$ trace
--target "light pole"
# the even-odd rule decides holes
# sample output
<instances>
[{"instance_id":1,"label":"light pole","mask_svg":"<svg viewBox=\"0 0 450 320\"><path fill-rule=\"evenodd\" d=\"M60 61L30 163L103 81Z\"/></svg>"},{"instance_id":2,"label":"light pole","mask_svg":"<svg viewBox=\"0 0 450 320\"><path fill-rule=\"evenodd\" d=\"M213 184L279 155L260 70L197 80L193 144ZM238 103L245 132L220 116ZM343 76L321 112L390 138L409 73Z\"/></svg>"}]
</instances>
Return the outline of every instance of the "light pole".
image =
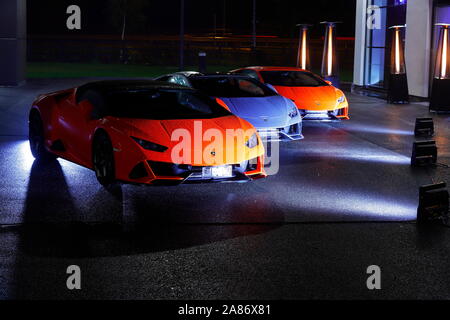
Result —
<instances>
[{"instance_id":1,"label":"light pole","mask_svg":"<svg viewBox=\"0 0 450 320\"><path fill-rule=\"evenodd\" d=\"M184 16L185 12L184 7L184 0L180 0L180 34L179 61L179 67L180 71L184 69Z\"/></svg>"}]
</instances>

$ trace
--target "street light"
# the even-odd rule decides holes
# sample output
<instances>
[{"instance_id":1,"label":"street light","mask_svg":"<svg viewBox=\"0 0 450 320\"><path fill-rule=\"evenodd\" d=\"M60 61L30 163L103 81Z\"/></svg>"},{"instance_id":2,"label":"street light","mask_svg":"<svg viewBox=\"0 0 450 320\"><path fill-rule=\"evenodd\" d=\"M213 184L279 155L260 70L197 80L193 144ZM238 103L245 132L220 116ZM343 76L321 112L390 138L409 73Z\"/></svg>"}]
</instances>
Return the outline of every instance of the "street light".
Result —
<instances>
[{"instance_id":1,"label":"street light","mask_svg":"<svg viewBox=\"0 0 450 320\"><path fill-rule=\"evenodd\" d=\"M340 87L339 72L338 63L337 59L336 42L336 24L341 22L330 22L326 21L320 23L326 25L325 39L324 44L324 48L322 62L321 74L324 79L329 81L336 87Z\"/></svg>"},{"instance_id":2,"label":"street light","mask_svg":"<svg viewBox=\"0 0 450 320\"><path fill-rule=\"evenodd\" d=\"M310 68L309 42L309 27L313 25L307 24L297 24L296 26L300 28L299 35L299 40L297 58L297 67L305 70L309 70Z\"/></svg>"},{"instance_id":3,"label":"street light","mask_svg":"<svg viewBox=\"0 0 450 320\"><path fill-rule=\"evenodd\" d=\"M398 104L409 103L409 96L407 78L404 54L402 30L407 27L404 25L396 25L389 28L392 32L391 58L390 61L390 72L388 88L388 95L387 99L389 103Z\"/></svg>"},{"instance_id":4,"label":"street light","mask_svg":"<svg viewBox=\"0 0 450 320\"><path fill-rule=\"evenodd\" d=\"M430 110L438 112L450 112L450 99L449 95L450 89L450 24L439 23L435 25L440 27L440 33L436 58L430 103Z\"/></svg>"}]
</instances>

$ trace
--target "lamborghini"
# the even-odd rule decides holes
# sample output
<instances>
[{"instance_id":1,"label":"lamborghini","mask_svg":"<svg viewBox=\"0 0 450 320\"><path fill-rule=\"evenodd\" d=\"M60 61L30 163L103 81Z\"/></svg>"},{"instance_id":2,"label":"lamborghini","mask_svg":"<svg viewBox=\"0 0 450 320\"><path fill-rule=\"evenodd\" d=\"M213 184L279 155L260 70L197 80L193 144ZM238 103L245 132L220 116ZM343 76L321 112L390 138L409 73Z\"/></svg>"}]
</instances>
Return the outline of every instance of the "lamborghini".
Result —
<instances>
[{"instance_id":1,"label":"lamborghini","mask_svg":"<svg viewBox=\"0 0 450 320\"><path fill-rule=\"evenodd\" d=\"M219 74L205 75L194 72L178 72L173 74L161 76L157 80L167 81L197 89L204 93L220 100L227 109L237 116L246 120L256 127L262 139L273 141L291 141L303 139L302 130L302 118L294 103L290 100L279 95L271 86L267 86L256 80L244 76L224 74L224 75Z\"/></svg>"},{"instance_id":2,"label":"lamborghini","mask_svg":"<svg viewBox=\"0 0 450 320\"><path fill-rule=\"evenodd\" d=\"M257 79L262 82L273 86L277 92L283 96L292 100L296 105L304 119L320 120L341 119L349 119L349 105L345 94L339 89L332 86L331 82L324 80L319 76L309 71L298 68L290 67L270 67L258 66L256 67L248 67L230 71L234 74L245 75Z\"/></svg>"},{"instance_id":3,"label":"lamborghini","mask_svg":"<svg viewBox=\"0 0 450 320\"><path fill-rule=\"evenodd\" d=\"M242 182L265 177L264 164L264 148L255 128L248 122L233 115L213 99L195 90L174 84L143 80L115 80L89 83L78 87L47 94L40 95L32 105L29 115L29 141L32 154L37 160L45 162L60 157L95 171L96 176L101 185L110 186L118 182L157 185L190 183L225 182Z\"/></svg>"}]
</instances>

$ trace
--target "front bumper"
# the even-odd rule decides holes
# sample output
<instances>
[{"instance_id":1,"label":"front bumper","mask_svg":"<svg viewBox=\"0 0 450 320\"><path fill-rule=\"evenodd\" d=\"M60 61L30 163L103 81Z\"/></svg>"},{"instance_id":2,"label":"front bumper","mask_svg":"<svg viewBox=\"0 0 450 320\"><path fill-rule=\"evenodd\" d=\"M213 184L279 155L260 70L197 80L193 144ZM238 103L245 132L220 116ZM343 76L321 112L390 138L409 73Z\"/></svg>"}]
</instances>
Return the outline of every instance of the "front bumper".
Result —
<instances>
[{"instance_id":1,"label":"front bumper","mask_svg":"<svg viewBox=\"0 0 450 320\"><path fill-rule=\"evenodd\" d=\"M295 124L288 126L280 128L258 128L257 130L259 135L263 141L270 141L274 142L279 141L291 141L300 140L304 138L302 134L302 123L300 122Z\"/></svg>"},{"instance_id":2,"label":"front bumper","mask_svg":"<svg viewBox=\"0 0 450 320\"><path fill-rule=\"evenodd\" d=\"M298 109L300 113L303 120L329 120L327 121L334 120L346 120L350 119L349 116L349 110L348 103L344 102L339 107L321 110Z\"/></svg>"},{"instance_id":3,"label":"front bumper","mask_svg":"<svg viewBox=\"0 0 450 320\"><path fill-rule=\"evenodd\" d=\"M264 170L264 157L261 156L254 159L245 161L239 164L232 164L232 175L228 177L218 178L204 177L202 174L204 167L181 164L177 164L162 162L151 161L149 160L138 163L131 171L126 182L139 184L160 185L173 185L188 184L211 183L227 183L234 182L241 183L266 177L267 176Z\"/></svg>"}]
</instances>

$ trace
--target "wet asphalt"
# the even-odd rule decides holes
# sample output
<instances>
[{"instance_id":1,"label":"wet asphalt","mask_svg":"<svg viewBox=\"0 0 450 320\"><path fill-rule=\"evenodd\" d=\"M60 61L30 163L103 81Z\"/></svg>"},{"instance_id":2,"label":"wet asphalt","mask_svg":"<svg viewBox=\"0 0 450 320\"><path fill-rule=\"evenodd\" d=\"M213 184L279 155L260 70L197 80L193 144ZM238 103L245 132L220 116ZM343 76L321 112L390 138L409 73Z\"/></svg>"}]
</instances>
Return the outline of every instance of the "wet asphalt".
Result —
<instances>
[{"instance_id":1,"label":"wet asphalt","mask_svg":"<svg viewBox=\"0 0 450 320\"><path fill-rule=\"evenodd\" d=\"M63 299L310 299L395 299L450 298L450 281L448 277L450 237L449 228L440 225L420 226L415 223L419 185L449 180L450 149L450 116L434 115L440 167L413 169L409 166L415 117L430 116L426 104L390 105L379 99L349 94L351 120L325 123L304 122L305 140L280 144L279 171L266 179L243 184L185 185L174 187L149 187L125 185L109 191L102 188L91 171L61 159L48 165L35 162L30 154L27 141L27 113L31 102L37 94L78 85L86 79L32 80L20 88L0 88L0 170L2 177L0 188L0 293L1 299ZM74 263L82 269L82 290L72 292L66 288L66 268ZM382 271L382 290L371 291L366 288L366 267L378 264Z\"/></svg>"}]
</instances>

